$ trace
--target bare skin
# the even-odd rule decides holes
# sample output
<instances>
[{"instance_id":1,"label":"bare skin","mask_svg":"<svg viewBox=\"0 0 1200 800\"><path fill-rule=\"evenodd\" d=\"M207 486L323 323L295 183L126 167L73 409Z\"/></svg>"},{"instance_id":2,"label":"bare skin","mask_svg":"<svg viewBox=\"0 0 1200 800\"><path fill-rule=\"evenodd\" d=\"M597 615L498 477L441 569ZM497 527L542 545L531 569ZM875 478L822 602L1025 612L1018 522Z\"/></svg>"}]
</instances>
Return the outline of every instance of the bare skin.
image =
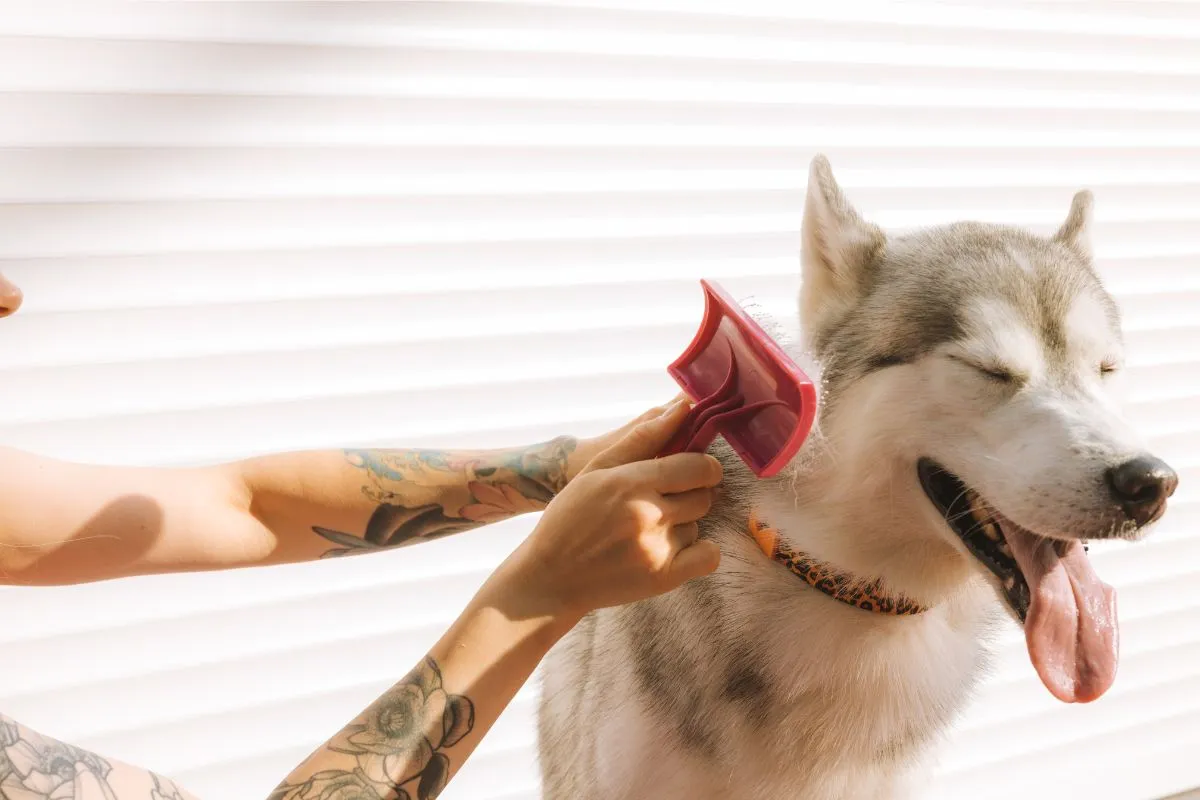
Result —
<instances>
[{"instance_id":1,"label":"bare skin","mask_svg":"<svg viewBox=\"0 0 1200 800\"><path fill-rule=\"evenodd\" d=\"M487 581L460 617L411 672L299 765L276 790L271 800L307 800L339 788L347 798L429 800L438 796L549 650L584 614L596 608L630 602L669 590L715 569L721 556L713 542L697 542L696 522L708 511L722 471L714 458L689 453L646 462L665 444L687 411L682 403L639 428L600 457L553 502L532 535Z\"/></svg>"},{"instance_id":2,"label":"bare skin","mask_svg":"<svg viewBox=\"0 0 1200 800\"><path fill-rule=\"evenodd\" d=\"M721 469L709 456L688 454L653 460L686 413L686 403L675 402L594 440L565 437L527 447L491 451L365 450L286 453L198 469L123 468L75 464L0 447L0 584L61 585L140 575L285 563L372 552L442 537L530 511L546 511L533 533L493 575L439 642L409 674L288 775L271 798L359 800L436 797L555 642L589 611L667 591L716 567L720 552L710 543L696 541L696 521L707 512ZM163 776L57 742L0 715L0 798L108 800L196 800ZM15 312L22 302L19 290L0 274L0 318Z\"/></svg>"},{"instance_id":3,"label":"bare skin","mask_svg":"<svg viewBox=\"0 0 1200 800\"><path fill-rule=\"evenodd\" d=\"M564 437L545 443L512 449L471 452L395 450L313 451L269 455L214 467L175 469L113 467L70 463L0 447L0 583L28 585L71 584L136 575L276 564L396 547L459 532L522 513L541 510L603 446L620 435L619 431L590 441Z\"/></svg>"}]
</instances>

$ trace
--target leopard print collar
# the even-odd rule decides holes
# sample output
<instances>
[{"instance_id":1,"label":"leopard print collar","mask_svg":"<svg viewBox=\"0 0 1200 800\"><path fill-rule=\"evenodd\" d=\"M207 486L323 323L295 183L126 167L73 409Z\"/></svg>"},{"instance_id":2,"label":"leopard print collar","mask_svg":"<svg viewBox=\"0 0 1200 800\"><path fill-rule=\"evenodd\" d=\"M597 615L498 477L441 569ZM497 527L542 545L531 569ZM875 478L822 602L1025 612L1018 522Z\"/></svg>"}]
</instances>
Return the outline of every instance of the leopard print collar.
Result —
<instances>
[{"instance_id":1,"label":"leopard print collar","mask_svg":"<svg viewBox=\"0 0 1200 800\"><path fill-rule=\"evenodd\" d=\"M761 523L752 512L748 521L749 533L765 555L784 566L811 586L839 601L864 610L891 615L914 615L922 613L927 609L910 598L885 594L879 581L864 583L831 565L794 550L782 541L777 531Z\"/></svg>"}]
</instances>

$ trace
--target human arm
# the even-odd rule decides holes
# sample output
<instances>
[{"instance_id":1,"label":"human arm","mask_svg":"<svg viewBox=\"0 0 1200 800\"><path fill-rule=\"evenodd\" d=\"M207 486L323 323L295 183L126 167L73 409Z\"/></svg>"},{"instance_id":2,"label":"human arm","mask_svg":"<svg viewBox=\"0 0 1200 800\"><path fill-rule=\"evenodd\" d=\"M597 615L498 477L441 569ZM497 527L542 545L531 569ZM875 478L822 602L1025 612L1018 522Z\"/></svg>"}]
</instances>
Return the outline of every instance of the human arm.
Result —
<instances>
[{"instance_id":1,"label":"human arm","mask_svg":"<svg viewBox=\"0 0 1200 800\"><path fill-rule=\"evenodd\" d=\"M715 543L697 540L697 521L707 512L722 472L714 458L694 453L650 461L682 420L687 406L680 405L641 426L596 459L580 477L551 503L534 531L485 583L454 624L412 671L297 767L273 793L270 800L314 800L328 796L396 800L428 800L437 796L462 765L550 648L591 609L631 602L668 590L715 569L720 557Z\"/></svg>"},{"instance_id":2,"label":"human arm","mask_svg":"<svg viewBox=\"0 0 1200 800\"><path fill-rule=\"evenodd\" d=\"M79 800L198 800L195 796L178 787L173 781L155 773L98 755L45 736L0 714L0 798L18 800L55 800L59 798L75 798Z\"/></svg>"},{"instance_id":3,"label":"human arm","mask_svg":"<svg viewBox=\"0 0 1200 800\"><path fill-rule=\"evenodd\" d=\"M644 424L592 462L587 471L550 504L535 530L487 581L454 624L415 669L289 775L272 796L279 800L313 800L335 797L432 798L463 763L551 646L591 608L630 602L669 589L715 568L720 554L711 542L697 542L694 521L706 512L721 471L712 458L691 454L629 464L624 463L656 452L686 412L680 405L653 423ZM197 800L164 776L52 739L0 714L0 798L104 800Z\"/></svg>"},{"instance_id":4,"label":"human arm","mask_svg":"<svg viewBox=\"0 0 1200 800\"><path fill-rule=\"evenodd\" d=\"M374 449L278 453L210 467L169 469L100 466L67 462L0 447L0 583L31 585L79 583L140 574L203 570L294 562L398 546L451 534L518 514L541 509L595 456L636 422L592 440L563 437L528 447L481 451Z\"/></svg>"}]
</instances>

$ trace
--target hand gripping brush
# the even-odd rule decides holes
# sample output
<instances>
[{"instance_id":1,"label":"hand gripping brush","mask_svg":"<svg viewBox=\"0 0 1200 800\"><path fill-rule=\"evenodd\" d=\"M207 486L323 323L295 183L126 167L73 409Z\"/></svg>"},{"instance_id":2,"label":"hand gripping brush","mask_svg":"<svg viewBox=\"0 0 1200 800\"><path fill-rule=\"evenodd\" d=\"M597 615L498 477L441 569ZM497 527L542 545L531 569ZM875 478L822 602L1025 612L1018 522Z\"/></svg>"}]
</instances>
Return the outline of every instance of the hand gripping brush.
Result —
<instances>
[{"instance_id":1,"label":"hand gripping brush","mask_svg":"<svg viewBox=\"0 0 1200 800\"><path fill-rule=\"evenodd\" d=\"M665 446L661 456L681 452L705 452L719 433L759 478L775 476L796 454L813 426L817 407L817 392L811 379L794 363L771 337L716 283L702 279L706 303L702 326L684 353L668 367L668 372L695 403L675 435Z\"/></svg>"}]
</instances>

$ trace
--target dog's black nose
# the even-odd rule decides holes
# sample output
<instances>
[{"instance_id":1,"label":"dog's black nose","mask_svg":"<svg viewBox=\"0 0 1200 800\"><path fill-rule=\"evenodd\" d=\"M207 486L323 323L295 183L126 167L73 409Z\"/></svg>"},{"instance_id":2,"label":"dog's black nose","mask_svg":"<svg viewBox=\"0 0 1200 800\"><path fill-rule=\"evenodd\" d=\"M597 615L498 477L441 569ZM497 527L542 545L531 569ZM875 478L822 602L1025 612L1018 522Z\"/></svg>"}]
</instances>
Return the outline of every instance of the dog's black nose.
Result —
<instances>
[{"instance_id":1,"label":"dog's black nose","mask_svg":"<svg viewBox=\"0 0 1200 800\"><path fill-rule=\"evenodd\" d=\"M1139 456L1107 470L1106 479L1113 497L1122 507L1126 515L1139 526L1152 522L1162 514L1166 501L1177 489L1178 477L1175 471L1163 461L1152 456Z\"/></svg>"}]
</instances>

